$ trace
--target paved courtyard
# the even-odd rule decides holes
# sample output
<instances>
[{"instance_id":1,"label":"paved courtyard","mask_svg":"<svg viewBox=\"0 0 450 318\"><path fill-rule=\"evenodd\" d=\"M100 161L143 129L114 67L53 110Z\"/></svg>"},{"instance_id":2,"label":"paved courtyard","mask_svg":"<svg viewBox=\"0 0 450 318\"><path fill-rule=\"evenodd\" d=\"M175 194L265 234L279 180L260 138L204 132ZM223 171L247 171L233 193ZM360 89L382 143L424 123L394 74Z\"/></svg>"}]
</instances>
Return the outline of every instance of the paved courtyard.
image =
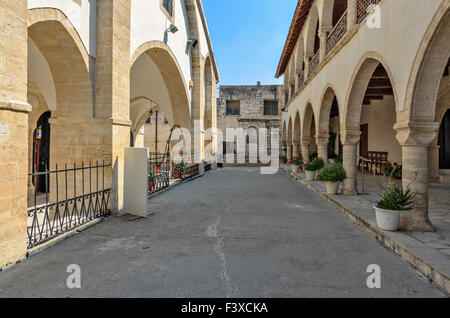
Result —
<instances>
[{"instance_id":1,"label":"paved courtyard","mask_svg":"<svg viewBox=\"0 0 450 318\"><path fill-rule=\"evenodd\" d=\"M269 176L260 175L257 168L226 168L209 174L192 182L177 187L152 199L150 203L152 215L147 219L134 220L129 216L113 217L21 263L0 273L0 297L444 297L444 294L396 255L383 247L374 239L314 193L291 179L283 172ZM67 289L66 284L68 264L80 265L82 285L81 289ZM381 266L381 289L370 289L366 287L367 268L371 263Z\"/></svg>"}]
</instances>

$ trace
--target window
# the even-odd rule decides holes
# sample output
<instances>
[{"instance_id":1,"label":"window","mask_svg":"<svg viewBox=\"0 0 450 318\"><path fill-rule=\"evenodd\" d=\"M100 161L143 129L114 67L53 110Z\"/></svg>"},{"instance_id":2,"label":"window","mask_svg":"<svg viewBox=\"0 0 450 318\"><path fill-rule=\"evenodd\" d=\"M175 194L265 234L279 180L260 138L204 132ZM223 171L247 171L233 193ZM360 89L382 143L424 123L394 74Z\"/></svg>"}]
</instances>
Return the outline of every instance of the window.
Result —
<instances>
[{"instance_id":1,"label":"window","mask_svg":"<svg viewBox=\"0 0 450 318\"><path fill-rule=\"evenodd\" d=\"M277 115L279 114L278 109L278 101L276 100L265 100L264 103L264 115L267 116L272 116Z\"/></svg>"},{"instance_id":2,"label":"window","mask_svg":"<svg viewBox=\"0 0 450 318\"><path fill-rule=\"evenodd\" d=\"M173 0L162 0L162 5L163 7L172 18L173 15Z\"/></svg>"},{"instance_id":3,"label":"window","mask_svg":"<svg viewBox=\"0 0 450 318\"><path fill-rule=\"evenodd\" d=\"M287 92L285 94L285 105L287 105L289 100L289 96Z\"/></svg>"},{"instance_id":4,"label":"window","mask_svg":"<svg viewBox=\"0 0 450 318\"><path fill-rule=\"evenodd\" d=\"M226 115L240 115L240 101L227 101L226 104Z\"/></svg>"}]
</instances>

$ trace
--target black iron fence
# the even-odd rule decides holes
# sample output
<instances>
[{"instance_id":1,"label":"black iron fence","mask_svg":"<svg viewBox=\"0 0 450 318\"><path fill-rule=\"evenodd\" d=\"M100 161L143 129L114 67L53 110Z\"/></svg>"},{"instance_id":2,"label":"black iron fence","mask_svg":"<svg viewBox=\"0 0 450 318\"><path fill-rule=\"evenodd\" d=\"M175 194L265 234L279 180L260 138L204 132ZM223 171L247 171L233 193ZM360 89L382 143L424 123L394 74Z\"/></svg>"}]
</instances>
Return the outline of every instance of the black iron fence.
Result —
<instances>
[{"instance_id":1,"label":"black iron fence","mask_svg":"<svg viewBox=\"0 0 450 318\"><path fill-rule=\"evenodd\" d=\"M34 186L34 196L29 199L29 207L27 211L27 247L31 248L37 246L93 220L110 214L109 201L111 191L110 187L105 186L105 172L111 176L111 164L98 163L94 165L84 166L84 162L78 169L75 164L69 169L66 164L61 170L56 166L54 171L37 172L29 174L30 181ZM45 193L38 193L38 183L44 183Z\"/></svg>"},{"instance_id":2,"label":"black iron fence","mask_svg":"<svg viewBox=\"0 0 450 318\"><path fill-rule=\"evenodd\" d=\"M184 168L183 172L182 181L185 181L190 179L200 174L200 171L199 164L197 164Z\"/></svg>"},{"instance_id":3,"label":"black iron fence","mask_svg":"<svg viewBox=\"0 0 450 318\"><path fill-rule=\"evenodd\" d=\"M171 168L170 161L170 154L150 153L149 165L148 184L148 189L149 195L163 190L169 187L170 183L170 172Z\"/></svg>"}]
</instances>

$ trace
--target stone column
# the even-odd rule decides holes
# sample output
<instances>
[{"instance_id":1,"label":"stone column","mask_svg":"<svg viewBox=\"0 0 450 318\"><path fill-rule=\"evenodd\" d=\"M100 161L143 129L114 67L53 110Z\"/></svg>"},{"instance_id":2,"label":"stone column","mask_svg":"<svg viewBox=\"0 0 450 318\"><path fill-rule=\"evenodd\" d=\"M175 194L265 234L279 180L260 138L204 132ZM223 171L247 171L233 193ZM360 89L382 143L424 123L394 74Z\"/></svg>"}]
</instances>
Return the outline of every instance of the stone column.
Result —
<instances>
[{"instance_id":1,"label":"stone column","mask_svg":"<svg viewBox=\"0 0 450 318\"><path fill-rule=\"evenodd\" d=\"M27 190L28 156L32 156L28 152L28 114L32 110L27 100L27 1L18 1L0 0L0 42L5 45L0 45L0 190L0 267L11 264L26 257L27 203Z\"/></svg>"},{"instance_id":2,"label":"stone column","mask_svg":"<svg viewBox=\"0 0 450 318\"><path fill-rule=\"evenodd\" d=\"M288 144L287 147L287 158L288 162L292 160L293 150L293 146L292 144Z\"/></svg>"},{"instance_id":3,"label":"stone column","mask_svg":"<svg viewBox=\"0 0 450 318\"><path fill-rule=\"evenodd\" d=\"M309 148L311 141L311 139L309 138L302 138L301 141L301 147L302 155L304 159L304 162L305 164L310 162L309 157L310 155Z\"/></svg>"},{"instance_id":4,"label":"stone column","mask_svg":"<svg viewBox=\"0 0 450 318\"><path fill-rule=\"evenodd\" d=\"M331 32L332 28L333 27L322 27L322 29L318 31L320 42L320 58L319 56L320 63L324 60L328 52L327 51L327 40L329 32Z\"/></svg>"},{"instance_id":5,"label":"stone column","mask_svg":"<svg viewBox=\"0 0 450 318\"><path fill-rule=\"evenodd\" d=\"M112 209L116 212L121 210L123 206L123 194L124 148L129 147L130 141L130 80L130 15L131 7L130 0L103 0L97 2L97 32L96 85L96 118L110 121L106 126L110 132L109 138L105 138L109 144L109 150L113 167L112 188Z\"/></svg>"},{"instance_id":6,"label":"stone column","mask_svg":"<svg viewBox=\"0 0 450 318\"><path fill-rule=\"evenodd\" d=\"M403 184L404 188L411 187L416 194L414 208L412 211L407 211L402 214L400 228L404 230L413 231L434 231L434 228L428 218L428 209L429 205L428 186L429 179L428 168L428 145L402 145L403 175Z\"/></svg>"},{"instance_id":7,"label":"stone column","mask_svg":"<svg viewBox=\"0 0 450 318\"><path fill-rule=\"evenodd\" d=\"M440 146L437 145L437 141L436 140L432 142L432 143L428 149L428 158L429 178L429 182L432 183L440 183L441 181L439 173L439 154Z\"/></svg>"},{"instance_id":8,"label":"stone column","mask_svg":"<svg viewBox=\"0 0 450 318\"><path fill-rule=\"evenodd\" d=\"M304 70L304 76L305 82L309 76L309 66L311 55L309 54L305 54L304 57L304 61L305 65Z\"/></svg>"},{"instance_id":9,"label":"stone column","mask_svg":"<svg viewBox=\"0 0 450 318\"><path fill-rule=\"evenodd\" d=\"M294 142L293 145L293 156L298 156L299 154L299 144L298 142Z\"/></svg>"},{"instance_id":10,"label":"stone column","mask_svg":"<svg viewBox=\"0 0 450 318\"><path fill-rule=\"evenodd\" d=\"M353 28L356 24L357 20L357 0L347 0L347 32Z\"/></svg>"},{"instance_id":11,"label":"stone column","mask_svg":"<svg viewBox=\"0 0 450 318\"><path fill-rule=\"evenodd\" d=\"M318 149L318 156L324 160L325 166L329 165L328 164L328 148L329 136L316 136L316 141Z\"/></svg>"},{"instance_id":12,"label":"stone column","mask_svg":"<svg viewBox=\"0 0 450 318\"><path fill-rule=\"evenodd\" d=\"M347 178L344 180L343 187L343 194L349 196L358 194L357 183L357 160L358 156L357 152L358 148L358 143L360 139L361 131L343 131L341 135L341 141L343 145L343 165L345 170L347 174Z\"/></svg>"},{"instance_id":13,"label":"stone column","mask_svg":"<svg viewBox=\"0 0 450 318\"><path fill-rule=\"evenodd\" d=\"M403 172L402 179L404 188L410 187L416 195L413 210L402 213L400 225L400 229L412 231L434 231L434 227L429 220L428 215L429 200L428 193L429 173L428 168L429 146L436 138L439 127L439 123L427 122L411 122L404 124L397 124L394 128L397 132L397 138L402 148L402 156Z\"/></svg>"}]
</instances>

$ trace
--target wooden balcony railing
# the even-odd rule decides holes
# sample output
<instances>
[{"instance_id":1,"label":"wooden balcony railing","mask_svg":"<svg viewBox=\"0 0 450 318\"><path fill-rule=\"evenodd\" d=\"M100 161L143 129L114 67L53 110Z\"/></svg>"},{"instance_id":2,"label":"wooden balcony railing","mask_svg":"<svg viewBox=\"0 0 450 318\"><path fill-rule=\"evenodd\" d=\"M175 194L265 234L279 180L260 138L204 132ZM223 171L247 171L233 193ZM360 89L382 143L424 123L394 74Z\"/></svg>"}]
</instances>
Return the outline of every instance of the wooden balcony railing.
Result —
<instances>
[{"instance_id":1,"label":"wooden balcony railing","mask_svg":"<svg viewBox=\"0 0 450 318\"><path fill-rule=\"evenodd\" d=\"M359 24L364 21L364 20L371 12L373 8L371 7L376 5L382 0L358 0L357 5L357 23Z\"/></svg>"},{"instance_id":2,"label":"wooden balcony railing","mask_svg":"<svg viewBox=\"0 0 450 318\"><path fill-rule=\"evenodd\" d=\"M347 31L347 10L342 16L333 29L327 39L327 54L334 48Z\"/></svg>"},{"instance_id":3,"label":"wooden balcony railing","mask_svg":"<svg viewBox=\"0 0 450 318\"><path fill-rule=\"evenodd\" d=\"M299 73L298 80L298 85L297 89L300 89L303 85L305 81L305 75L304 70L300 75Z\"/></svg>"},{"instance_id":4,"label":"wooden balcony railing","mask_svg":"<svg viewBox=\"0 0 450 318\"><path fill-rule=\"evenodd\" d=\"M317 51L317 52L311 60L309 64L309 74L313 73L317 68L320 62L320 50Z\"/></svg>"}]
</instances>

